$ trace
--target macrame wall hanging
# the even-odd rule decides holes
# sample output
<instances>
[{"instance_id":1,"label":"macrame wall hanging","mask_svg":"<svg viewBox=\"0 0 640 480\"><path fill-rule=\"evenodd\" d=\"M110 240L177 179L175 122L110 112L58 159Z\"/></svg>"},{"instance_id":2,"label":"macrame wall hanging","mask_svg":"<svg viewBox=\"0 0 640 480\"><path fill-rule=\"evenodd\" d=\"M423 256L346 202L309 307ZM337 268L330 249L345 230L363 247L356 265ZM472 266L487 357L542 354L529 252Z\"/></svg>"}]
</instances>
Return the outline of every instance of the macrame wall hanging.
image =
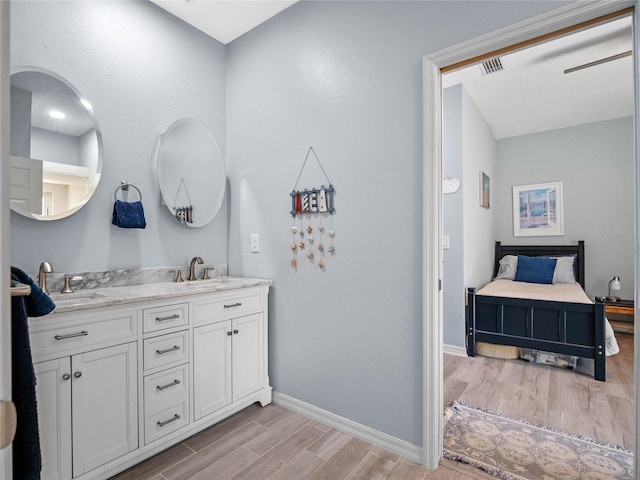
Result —
<instances>
[{"instance_id":1,"label":"macrame wall hanging","mask_svg":"<svg viewBox=\"0 0 640 480\"><path fill-rule=\"evenodd\" d=\"M291 246L292 258L290 264L294 270L299 266L298 256L304 255L310 264L315 264L323 270L326 266L326 260L335 256L333 220L334 209L334 196L335 190L313 148L310 146L291 194L291 214L293 218L293 224L291 228L292 238ZM316 160L326 180L327 185L322 184L318 187L309 189L298 190L298 184L311 153ZM327 229L323 222L328 219L329 224ZM329 245L325 247L325 238Z\"/></svg>"},{"instance_id":2,"label":"macrame wall hanging","mask_svg":"<svg viewBox=\"0 0 640 480\"><path fill-rule=\"evenodd\" d=\"M172 209L177 220L184 224L189 223L193 223L193 209L185 183L183 178L181 178L179 184L173 204ZM178 203L181 192L184 194L181 197L182 203Z\"/></svg>"}]
</instances>

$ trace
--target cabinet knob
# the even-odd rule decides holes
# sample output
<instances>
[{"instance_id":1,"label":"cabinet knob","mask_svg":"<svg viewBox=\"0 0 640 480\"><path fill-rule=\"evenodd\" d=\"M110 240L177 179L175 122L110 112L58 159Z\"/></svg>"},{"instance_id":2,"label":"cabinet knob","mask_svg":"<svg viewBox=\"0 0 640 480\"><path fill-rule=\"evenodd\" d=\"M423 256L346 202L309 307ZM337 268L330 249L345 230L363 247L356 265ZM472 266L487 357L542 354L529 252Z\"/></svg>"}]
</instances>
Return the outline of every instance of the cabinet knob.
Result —
<instances>
[{"instance_id":1,"label":"cabinet knob","mask_svg":"<svg viewBox=\"0 0 640 480\"><path fill-rule=\"evenodd\" d=\"M71 375L67 373L66 373L62 375L62 379L66 381L70 379L71 377Z\"/></svg>"},{"instance_id":2,"label":"cabinet knob","mask_svg":"<svg viewBox=\"0 0 640 480\"><path fill-rule=\"evenodd\" d=\"M228 331L227 334L229 336L231 336L233 333L234 332Z\"/></svg>"},{"instance_id":3,"label":"cabinet knob","mask_svg":"<svg viewBox=\"0 0 640 480\"><path fill-rule=\"evenodd\" d=\"M78 371L74 373L74 377L76 378L80 378L82 375L83 374L79 371Z\"/></svg>"},{"instance_id":4,"label":"cabinet knob","mask_svg":"<svg viewBox=\"0 0 640 480\"><path fill-rule=\"evenodd\" d=\"M238 334L240 332L238 331L240 330L237 329L233 330L233 332L234 334Z\"/></svg>"}]
</instances>

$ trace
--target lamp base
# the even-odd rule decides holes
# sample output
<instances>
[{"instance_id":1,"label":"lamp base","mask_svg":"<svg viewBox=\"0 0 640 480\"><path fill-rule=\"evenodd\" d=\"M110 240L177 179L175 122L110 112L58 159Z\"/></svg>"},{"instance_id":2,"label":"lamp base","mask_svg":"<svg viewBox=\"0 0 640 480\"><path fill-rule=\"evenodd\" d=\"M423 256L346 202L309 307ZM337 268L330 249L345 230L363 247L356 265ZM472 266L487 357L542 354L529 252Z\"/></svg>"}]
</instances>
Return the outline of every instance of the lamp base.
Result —
<instances>
[{"instance_id":1,"label":"lamp base","mask_svg":"<svg viewBox=\"0 0 640 480\"><path fill-rule=\"evenodd\" d=\"M608 302L619 302L621 298L617 297L608 296L604 299Z\"/></svg>"}]
</instances>

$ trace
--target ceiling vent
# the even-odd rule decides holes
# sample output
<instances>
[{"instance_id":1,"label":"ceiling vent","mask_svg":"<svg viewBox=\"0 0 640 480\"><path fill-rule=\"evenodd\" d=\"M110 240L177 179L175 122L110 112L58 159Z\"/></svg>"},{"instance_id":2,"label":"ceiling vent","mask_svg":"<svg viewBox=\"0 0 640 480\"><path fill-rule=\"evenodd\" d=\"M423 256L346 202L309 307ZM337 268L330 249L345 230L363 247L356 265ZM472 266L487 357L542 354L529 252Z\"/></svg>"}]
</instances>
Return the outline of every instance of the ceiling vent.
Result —
<instances>
[{"instance_id":1,"label":"ceiling vent","mask_svg":"<svg viewBox=\"0 0 640 480\"><path fill-rule=\"evenodd\" d=\"M482 62L480 65L481 70L484 75L495 73L504 69L500 57L496 57Z\"/></svg>"}]
</instances>

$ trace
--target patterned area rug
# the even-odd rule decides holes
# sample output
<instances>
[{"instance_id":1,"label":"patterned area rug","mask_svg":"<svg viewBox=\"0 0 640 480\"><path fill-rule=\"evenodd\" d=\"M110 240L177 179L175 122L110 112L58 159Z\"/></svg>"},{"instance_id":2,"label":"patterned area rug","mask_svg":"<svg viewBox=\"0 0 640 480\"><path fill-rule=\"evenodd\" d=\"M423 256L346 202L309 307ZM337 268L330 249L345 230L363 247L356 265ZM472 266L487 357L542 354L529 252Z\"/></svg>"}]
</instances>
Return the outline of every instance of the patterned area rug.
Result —
<instances>
[{"instance_id":1,"label":"patterned area rug","mask_svg":"<svg viewBox=\"0 0 640 480\"><path fill-rule=\"evenodd\" d=\"M445 409L444 430L444 456L449 459L466 463L481 469L491 475L506 480L566 480L581 479L596 480L633 479L633 452L618 446L600 443L588 438L536 425L460 403L452 403Z\"/></svg>"}]
</instances>

